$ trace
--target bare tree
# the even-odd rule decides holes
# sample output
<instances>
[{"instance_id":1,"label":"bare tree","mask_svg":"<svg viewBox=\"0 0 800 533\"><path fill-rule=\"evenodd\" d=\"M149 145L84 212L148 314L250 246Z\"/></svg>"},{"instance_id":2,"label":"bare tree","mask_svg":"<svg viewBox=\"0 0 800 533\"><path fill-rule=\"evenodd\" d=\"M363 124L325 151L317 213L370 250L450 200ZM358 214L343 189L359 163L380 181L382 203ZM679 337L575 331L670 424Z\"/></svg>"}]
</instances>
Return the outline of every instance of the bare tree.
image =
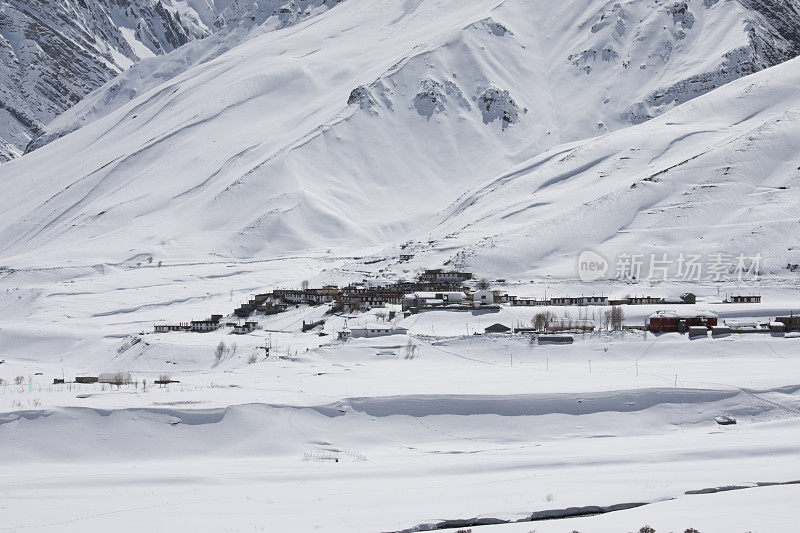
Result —
<instances>
[{"instance_id":1,"label":"bare tree","mask_svg":"<svg viewBox=\"0 0 800 533\"><path fill-rule=\"evenodd\" d=\"M624 319L624 312L621 306L613 306L611 310L611 325L613 330L617 331L622 330L622 327Z\"/></svg>"},{"instance_id":2,"label":"bare tree","mask_svg":"<svg viewBox=\"0 0 800 533\"><path fill-rule=\"evenodd\" d=\"M307 291L310 285L309 280L303 280L301 283L301 288L304 292Z\"/></svg>"},{"instance_id":3,"label":"bare tree","mask_svg":"<svg viewBox=\"0 0 800 533\"><path fill-rule=\"evenodd\" d=\"M410 336L405 348L406 355L405 356L406 359L414 359L418 348L417 344L414 343L412 338Z\"/></svg>"},{"instance_id":4,"label":"bare tree","mask_svg":"<svg viewBox=\"0 0 800 533\"><path fill-rule=\"evenodd\" d=\"M622 330L622 327L624 319L624 312L621 306L613 306L611 309L607 310L603 313L603 329L617 331Z\"/></svg>"},{"instance_id":5,"label":"bare tree","mask_svg":"<svg viewBox=\"0 0 800 533\"><path fill-rule=\"evenodd\" d=\"M215 349L215 360L218 365L221 362L227 354L228 352L227 346L225 345L224 341L220 341L219 345Z\"/></svg>"},{"instance_id":6,"label":"bare tree","mask_svg":"<svg viewBox=\"0 0 800 533\"><path fill-rule=\"evenodd\" d=\"M16 385L20 385L23 384L24 380L24 377L22 376L17 376L14 378L14 382Z\"/></svg>"},{"instance_id":7,"label":"bare tree","mask_svg":"<svg viewBox=\"0 0 800 533\"><path fill-rule=\"evenodd\" d=\"M535 330L540 331L542 326L543 318L543 313L539 312L540 313L535 313L531 320L531 325Z\"/></svg>"},{"instance_id":8,"label":"bare tree","mask_svg":"<svg viewBox=\"0 0 800 533\"><path fill-rule=\"evenodd\" d=\"M488 290L491 288L491 284L487 278L482 278L477 282L476 287L479 290Z\"/></svg>"},{"instance_id":9,"label":"bare tree","mask_svg":"<svg viewBox=\"0 0 800 533\"><path fill-rule=\"evenodd\" d=\"M555 314L551 311L543 311L535 314L531 321L532 326L538 331L546 331L550 325L556 318Z\"/></svg>"},{"instance_id":10,"label":"bare tree","mask_svg":"<svg viewBox=\"0 0 800 533\"><path fill-rule=\"evenodd\" d=\"M122 385L131 383L125 373L121 372L118 372L113 375L109 381L109 384L118 388Z\"/></svg>"},{"instance_id":11,"label":"bare tree","mask_svg":"<svg viewBox=\"0 0 800 533\"><path fill-rule=\"evenodd\" d=\"M386 310L377 310L375 313L376 318L380 319L382 321L386 321L388 314Z\"/></svg>"}]
</instances>

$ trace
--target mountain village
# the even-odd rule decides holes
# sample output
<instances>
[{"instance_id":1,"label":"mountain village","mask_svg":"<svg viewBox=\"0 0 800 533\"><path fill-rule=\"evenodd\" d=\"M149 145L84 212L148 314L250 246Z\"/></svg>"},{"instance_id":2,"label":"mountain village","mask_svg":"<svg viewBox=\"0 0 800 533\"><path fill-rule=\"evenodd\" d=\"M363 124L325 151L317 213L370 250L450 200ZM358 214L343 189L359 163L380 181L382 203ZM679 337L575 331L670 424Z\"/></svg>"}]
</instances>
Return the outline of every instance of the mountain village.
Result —
<instances>
[{"instance_id":1,"label":"mountain village","mask_svg":"<svg viewBox=\"0 0 800 533\"><path fill-rule=\"evenodd\" d=\"M485 313L499 312L503 307L533 307L546 309L562 307L609 308L601 313L583 311L577 320L561 318L551 311L533 312L529 324L494 324L485 328L485 333L514 333L540 335L551 333L590 333L603 330L646 330L653 333L671 332L688 333L690 337L709 334L722 335L733 333L780 333L800 330L800 316L778 316L772 321L746 326L727 326L718 322L718 317L715 313L696 307L697 299L691 292L676 296L629 296L614 298L602 295L558 296L540 298L522 297L491 289L491 282L484 278L476 280L472 273L428 268L411 281L383 281L365 280L342 287L328 285L318 288L304 287L296 289L276 289L268 293L257 294L225 317L219 313L208 318L177 324L156 324L153 331L160 333L183 331L201 333L228 327L233 334L246 334L260 328L258 318L286 312L290 307L309 306L326 306L325 314L349 317L353 321L364 321L362 316L379 317L384 321L358 327L345 327L338 333L337 338L390 336L409 332L397 322L414 314L430 311ZM685 306L683 310L659 309L652 313L644 324L625 324L623 306L661 306L666 304ZM728 294L719 304L761 304L761 296L754 294ZM320 330L326 320L322 319L311 323L303 322L302 332Z\"/></svg>"}]
</instances>

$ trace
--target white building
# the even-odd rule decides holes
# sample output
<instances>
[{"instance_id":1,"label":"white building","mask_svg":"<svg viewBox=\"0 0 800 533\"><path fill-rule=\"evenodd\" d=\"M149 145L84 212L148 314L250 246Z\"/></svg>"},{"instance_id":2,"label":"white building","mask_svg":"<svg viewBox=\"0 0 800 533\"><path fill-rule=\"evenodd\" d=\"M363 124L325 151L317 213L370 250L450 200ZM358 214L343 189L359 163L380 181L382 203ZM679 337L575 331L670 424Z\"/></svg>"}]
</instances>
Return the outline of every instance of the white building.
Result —
<instances>
[{"instance_id":1,"label":"white building","mask_svg":"<svg viewBox=\"0 0 800 533\"><path fill-rule=\"evenodd\" d=\"M547 306L551 305L550 299L539 300L535 298L513 297L510 301L511 306Z\"/></svg>"},{"instance_id":2,"label":"white building","mask_svg":"<svg viewBox=\"0 0 800 533\"><path fill-rule=\"evenodd\" d=\"M132 377L130 373L126 372L118 372L116 373L103 373L99 374L97 381L98 383L113 384L117 385L124 384L129 384L133 382Z\"/></svg>"},{"instance_id":3,"label":"white building","mask_svg":"<svg viewBox=\"0 0 800 533\"><path fill-rule=\"evenodd\" d=\"M418 309L439 307L456 304L460 304L467 299L466 293L459 291L435 292L421 291L407 294L403 297L402 305L404 311L414 308Z\"/></svg>"},{"instance_id":4,"label":"white building","mask_svg":"<svg viewBox=\"0 0 800 533\"><path fill-rule=\"evenodd\" d=\"M233 333L238 334L247 334L257 329L259 323L251 321L249 321L242 324L238 324L233 326Z\"/></svg>"},{"instance_id":5,"label":"white building","mask_svg":"<svg viewBox=\"0 0 800 533\"><path fill-rule=\"evenodd\" d=\"M608 297L602 296L582 296L578 297L556 297L551 299L551 305L556 306L593 306L591 305L604 306L609 305L609 301Z\"/></svg>"},{"instance_id":6,"label":"white building","mask_svg":"<svg viewBox=\"0 0 800 533\"><path fill-rule=\"evenodd\" d=\"M356 338L364 338L379 337L395 335L406 335L409 329L388 323L386 324L371 324L360 327L349 328L345 327L339 334L339 339Z\"/></svg>"},{"instance_id":7,"label":"white building","mask_svg":"<svg viewBox=\"0 0 800 533\"><path fill-rule=\"evenodd\" d=\"M219 320L198 320L196 321L191 321L190 325L191 331L196 332L208 332L216 330L220 328Z\"/></svg>"},{"instance_id":8,"label":"white building","mask_svg":"<svg viewBox=\"0 0 800 533\"><path fill-rule=\"evenodd\" d=\"M490 290L476 290L472 295L473 305L476 306L487 305L491 305L495 303L495 292Z\"/></svg>"}]
</instances>

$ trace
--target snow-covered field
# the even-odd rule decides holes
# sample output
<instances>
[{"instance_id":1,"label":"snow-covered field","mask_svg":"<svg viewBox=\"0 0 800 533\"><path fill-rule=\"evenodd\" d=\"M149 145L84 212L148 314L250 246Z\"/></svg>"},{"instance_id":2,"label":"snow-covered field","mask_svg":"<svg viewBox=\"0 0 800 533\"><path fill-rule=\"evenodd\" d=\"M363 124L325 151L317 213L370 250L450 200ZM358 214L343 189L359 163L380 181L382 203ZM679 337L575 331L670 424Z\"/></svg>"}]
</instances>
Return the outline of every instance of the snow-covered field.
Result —
<instances>
[{"instance_id":1,"label":"snow-covered field","mask_svg":"<svg viewBox=\"0 0 800 533\"><path fill-rule=\"evenodd\" d=\"M629 531L648 523L660 531L692 527L705 531L790 531L797 518L797 486L758 487L711 495L685 495L690 490L800 480L798 439L800 338L738 336L690 341L684 336L628 334L579 339L573 346L532 346L524 339L505 336L463 337L438 340L421 337L416 358L404 358L405 337L349 341L251 364L227 364L201 372L174 372L181 382L164 387L81 385L46 385L44 379L3 387L0 401L17 407L1 417L3 527L59 525L70 530L140 529L144 527L241 531L395 531L445 520L482 518L517 519L546 510L637 503L654 505L604 516L505 527L510 531ZM216 339L202 334L174 334L182 349L210 352ZM145 337L158 354L174 354L173 340ZM718 426L713 418L722 412L737 416L737 426ZM2 372L25 372L31 364L7 360ZM48 379L59 365L40 365ZM241 338L240 349L264 341L259 340ZM210 337L203 345L189 337Z\"/></svg>"},{"instance_id":2,"label":"snow-covered field","mask_svg":"<svg viewBox=\"0 0 800 533\"><path fill-rule=\"evenodd\" d=\"M184 321L230 311L253 293L310 278L315 284L353 279L352 259L327 260L324 267L308 256L268 262L6 271L0 289L2 300L0 412L0 522L5 530L138 530L144 528L214 531L399 531L420 526L526 519L537 513L596 512L622 505L626 510L578 518L486 526L486 531L634 531L648 523L658 531L790 531L797 518L797 485L754 486L800 480L800 337L754 334L690 340L681 334L607 333L579 336L571 346L533 345L524 336L473 334L493 323L527 324L538 309L504 307L498 312L427 312L399 321L411 334L338 342L335 334L343 326L375 321L375 314L328 316L322 330L300 333L301 323L322 318L325 308L301 306L275 316L258 318L261 329L238 337L225 330L209 333L152 333L153 323ZM715 304L736 286L696 286L699 308L716 311L726 322L762 322L791 311L798 301L798 288L765 280L756 290L764 296L763 304ZM595 290L607 294L679 294L686 286L507 282L508 291L527 296ZM129 370L138 384L119 387L96 384L52 384L53 377ZM626 322L639 325L656 306L627 306ZM237 349L217 363L213 350L221 341ZM713 419L723 413L737 417L737 425L720 427ZM181 382L162 387L151 383L164 373ZM719 487L740 488L712 494L685 494ZM409 339L418 346L414 358L407 357ZM267 359L261 347L273 346Z\"/></svg>"}]
</instances>

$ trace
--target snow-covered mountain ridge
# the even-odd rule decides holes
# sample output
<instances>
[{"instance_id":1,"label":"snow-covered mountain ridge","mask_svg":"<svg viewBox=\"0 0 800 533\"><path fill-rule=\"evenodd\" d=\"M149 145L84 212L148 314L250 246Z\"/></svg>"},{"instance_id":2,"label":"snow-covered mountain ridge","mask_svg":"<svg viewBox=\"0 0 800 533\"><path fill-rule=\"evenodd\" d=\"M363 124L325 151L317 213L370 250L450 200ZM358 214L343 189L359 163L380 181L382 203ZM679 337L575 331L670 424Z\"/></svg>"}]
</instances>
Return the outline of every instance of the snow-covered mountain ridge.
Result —
<instances>
[{"instance_id":1,"label":"snow-covered mountain ridge","mask_svg":"<svg viewBox=\"0 0 800 533\"><path fill-rule=\"evenodd\" d=\"M576 90L569 96L580 97L587 89L596 92L604 84L607 89L624 90L612 100L607 94L592 104L604 108L603 113L587 113L579 137L589 136L595 129L606 130L641 122L679 104L739 77L779 63L800 53L800 11L796 0L741 0L690 2L632 0L622 3L592 2L588 4L570 2L558 7L537 2L510 2L497 9L522 30L520 36L511 32L501 23L488 19L478 23L497 36L522 41L529 31L534 36L546 33L554 25L563 29L563 33L535 42L535 48L527 47L517 50L518 61L541 63L537 71L515 72L518 83L537 83L528 76L546 73L568 77L580 72L587 74L582 83L572 83ZM135 68L55 121L27 149L33 150L114 110L124 103L194 65L211 59L251 37L252 33L242 31L214 42L200 43L163 61L150 62ZM232 27L260 25L272 29L286 25L316 10L332 7L340 2L331 0L308 0L280 7L281 0L262 0L254 4L233 1L214 19L215 11L193 6L210 27L232 23ZM641 90L632 93L629 89L643 83ZM434 102L433 108L440 110L443 105ZM488 1L487 9L500 2ZM512 109L508 118L518 112Z\"/></svg>"},{"instance_id":2,"label":"snow-covered mountain ridge","mask_svg":"<svg viewBox=\"0 0 800 533\"><path fill-rule=\"evenodd\" d=\"M398 245L412 240L422 262L463 261L487 272L529 274L535 269L569 260L580 248L609 240L663 200L677 204L660 222L679 229L647 246L693 247L697 232L681 214L690 174L673 186L641 184L601 221L590 211L597 240L587 240L582 215L612 192L679 163L674 158L715 152L720 167L732 167L737 186L716 191L753 192L742 205L762 202L753 168L776 173L768 179L789 187L774 195L775 209L782 212L794 198L785 169L748 163L739 151L723 151L727 137L796 107L794 94L777 88L775 76L795 79L795 62L757 74L764 91L752 91L745 79L720 92L708 90L767 65L778 54L793 54L788 29L756 23L751 4L736 2L563 2L526 1L408 2L349 0L319 16L280 31L248 33L240 44L218 41L213 51L191 44L153 62L169 77L131 76L98 92L53 123L87 125L1 168L0 175L12 193L0 221L0 253L7 264L123 262L150 255L170 261L223 257L246 259L335 250L344 254L395 253ZM752 233L762 221L750 217L717 226L716 220L728 217L730 195L704 208L708 223L722 240ZM548 202L539 202L540 186L499 188L496 196L479 190L536 157L552 160L514 175L548 184ZM791 223L766 248L775 266L787 256L785 241L796 237ZM559 233L559 246L540 238L532 248L526 240L536 223ZM705 92L701 106L675 109L680 119L641 120L664 113ZM461 209L441 211L463 194L478 195ZM747 154L781 149L754 139ZM620 146L640 146L636 157L620 153ZM760 3L761 9L777 9L778 3ZM498 230L509 239L500 247Z\"/></svg>"},{"instance_id":3,"label":"snow-covered mountain ridge","mask_svg":"<svg viewBox=\"0 0 800 533\"><path fill-rule=\"evenodd\" d=\"M84 96L142 58L171 51L191 40L206 36L209 30L201 21L180 10L159 1L145 0L86 0L78 2L70 0L7 0L0 4L0 27L2 62L0 69L0 90L2 94L2 120L0 134L3 144L2 159L12 158L22 151L32 136L38 135L53 118L76 103Z\"/></svg>"},{"instance_id":4,"label":"snow-covered mountain ridge","mask_svg":"<svg viewBox=\"0 0 800 533\"><path fill-rule=\"evenodd\" d=\"M0 6L0 160L7 160L22 153L32 138L39 136L50 121L94 90L142 59L163 55L193 41L207 37L214 32L264 25L272 29L289 25L311 14L322 5L336 4L338 0L307 0L296 2L285 0L261 0L257 2L209 0L4 0Z\"/></svg>"}]
</instances>

